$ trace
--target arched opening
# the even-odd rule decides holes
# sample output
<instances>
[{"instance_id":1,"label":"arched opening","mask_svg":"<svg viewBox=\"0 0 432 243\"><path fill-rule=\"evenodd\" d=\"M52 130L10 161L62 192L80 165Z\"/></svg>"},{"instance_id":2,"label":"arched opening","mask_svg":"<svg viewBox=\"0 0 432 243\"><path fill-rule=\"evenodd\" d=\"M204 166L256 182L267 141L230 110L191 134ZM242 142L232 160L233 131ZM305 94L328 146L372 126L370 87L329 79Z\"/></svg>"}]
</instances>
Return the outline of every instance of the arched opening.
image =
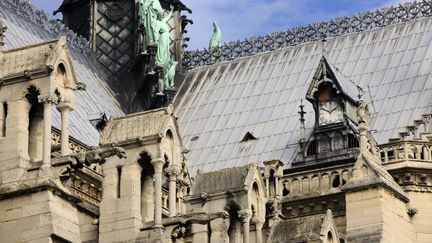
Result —
<instances>
[{"instance_id":1,"label":"arched opening","mask_svg":"<svg viewBox=\"0 0 432 243\"><path fill-rule=\"evenodd\" d=\"M69 87L70 85L69 80L67 78L66 68L65 68L64 64L60 63L57 67L56 74L56 78L57 82L62 84L66 87Z\"/></svg>"},{"instance_id":2,"label":"arched opening","mask_svg":"<svg viewBox=\"0 0 432 243\"><path fill-rule=\"evenodd\" d=\"M232 201L227 204L226 208L229 215L230 222L228 231L229 239L230 242L240 242L241 238L241 221L238 215L238 211L240 210L240 206L236 203Z\"/></svg>"},{"instance_id":3,"label":"arched opening","mask_svg":"<svg viewBox=\"0 0 432 243\"><path fill-rule=\"evenodd\" d=\"M340 180L340 176L338 175L334 175L332 183L332 187L334 188L338 188L341 184Z\"/></svg>"},{"instance_id":4,"label":"arched opening","mask_svg":"<svg viewBox=\"0 0 432 243\"><path fill-rule=\"evenodd\" d=\"M338 132L334 135L333 140L333 146L334 150L339 150L344 149L345 145L344 147L344 138L342 134L343 133Z\"/></svg>"},{"instance_id":5,"label":"arched opening","mask_svg":"<svg viewBox=\"0 0 432 243\"><path fill-rule=\"evenodd\" d=\"M284 196L288 196L290 194L289 185L288 183L284 183L282 195Z\"/></svg>"},{"instance_id":6,"label":"arched opening","mask_svg":"<svg viewBox=\"0 0 432 243\"><path fill-rule=\"evenodd\" d=\"M5 101L4 103L0 103L0 137L6 137L6 122L8 114L8 105Z\"/></svg>"},{"instance_id":7,"label":"arched opening","mask_svg":"<svg viewBox=\"0 0 432 243\"><path fill-rule=\"evenodd\" d=\"M25 96L30 105L28 116L28 154L31 162L42 161L43 145L43 105L38 102L38 97L40 93L35 86L31 86L27 89L27 93Z\"/></svg>"},{"instance_id":8,"label":"arched opening","mask_svg":"<svg viewBox=\"0 0 432 243\"><path fill-rule=\"evenodd\" d=\"M144 152L140 154L140 158L138 161L142 168L141 177L141 215L144 223L146 222L154 220L154 186L153 181L154 171L153 166L151 163L151 156Z\"/></svg>"},{"instance_id":9,"label":"arched opening","mask_svg":"<svg viewBox=\"0 0 432 243\"><path fill-rule=\"evenodd\" d=\"M270 198L275 197L276 193L276 184L275 171L272 169L271 168L269 175L269 196Z\"/></svg>"},{"instance_id":10,"label":"arched opening","mask_svg":"<svg viewBox=\"0 0 432 243\"><path fill-rule=\"evenodd\" d=\"M317 143L316 141L312 141L309 145L308 147L306 156L312 156L317 154Z\"/></svg>"},{"instance_id":11,"label":"arched opening","mask_svg":"<svg viewBox=\"0 0 432 243\"><path fill-rule=\"evenodd\" d=\"M327 135L322 135L319 140L320 153L321 152L327 152L331 151L331 141L329 136Z\"/></svg>"},{"instance_id":12,"label":"arched opening","mask_svg":"<svg viewBox=\"0 0 432 243\"><path fill-rule=\"evenodd\" d=\"M326 242L329 243L333 243L334 242L334 238L332 233L333 232L329 231L326 236Z\"/></svg>"},{"instance_id":13,"label":"arched opening","mask_svg":"<svg viewBox=\"0 0 432 243\"><path fill-rule=\"evenodd\" d=\"M169 178L166 173L162 173L162 208L165 208L168 212L169 204ZM164 157L165 163L163 167L163 171L167 171L165 170L172 165L172 163L169 159L167 155L165 153ZM167 215L166 214L162 214L163 218L167 217Z\"/></svg>"},{"instance_id":14,"label":"arched opening","mask_svg":"<svg viewBox=\"0 0 432 243\"><path fill-rule=\"evenodd\" d=\"M348 148L357 148L359 147L359 143L356 137L352 134L348 134Z\"/></svg>"},{"instance_id":15,"label":"arched opening","mask_svg":"<svg viewBox=\"0 0 432 243\"><path fill-rule=\"evenodd\" d=\"M174 138L173 134L171 130L168 130L166 134L166 138L171 141L175 140L174 139Z\"/></svg>"},{"instance_id":16,"label":"arched opening","mask_svg":"<svg viewBox=\"0 0 432 243\"><path fill-rule=\"evenodd\" d=\"M257 182L254 182L252 186L252 195L251 199L252 207L254 208L251 208L254 216L255 216L259 213L260 207L260 195L258 186Z\"/></svg>"}]
</instances>

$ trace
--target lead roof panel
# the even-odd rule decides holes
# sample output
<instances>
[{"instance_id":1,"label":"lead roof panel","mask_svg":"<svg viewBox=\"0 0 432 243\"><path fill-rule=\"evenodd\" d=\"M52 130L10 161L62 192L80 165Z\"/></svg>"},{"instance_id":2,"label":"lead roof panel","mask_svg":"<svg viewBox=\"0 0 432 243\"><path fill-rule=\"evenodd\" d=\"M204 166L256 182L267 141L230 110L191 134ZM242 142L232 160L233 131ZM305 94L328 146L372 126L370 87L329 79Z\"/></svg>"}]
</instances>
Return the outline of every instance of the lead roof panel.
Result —
<instances>
[{"instance_id":1,"label":"lead roof panel","mask_svg":"<svg viewBox=\"0 0 432 243\"><path fill-rule=\"evenodd\" d=\"M267 160L280 159L288 167L298 151L299 129L299 118L298 114L300 102L305 99L305 94L318 63L324 53L329 63L346 77L345 84L346 92L357 98L357 85L363 89L363 97L368 102L372 117L371 128L378 131L373 134L378 143L385 143L391 138L397 137L405 126L412 125L413 120L420 119L422 114L431 113L432 77L432 18L425 18L408 22L340 36L327 39L324 50L322 41L318 41L297 45L238 59L190 69L184 79L192 79L191 87L181 87L187 90L183 97L176 97L176 114L179 118L180 131L184 138L188 138L195 134L199 136L205 132L206 142L185 140L185 145L191 149L189 164L192 176L198 169L215 170ZM310 133L314 125L314 112L309 102L305 102L307 133ZM208 93L219 89L224 90L222 98L212 97L212 111L209 116L200 115L210 107ZM240 141L248 130L258 137L248 150ZM211 166L205 166L205 161L217 145L222 147L217 156L213 155ZM203 126L190 126L190 120L198 121ZM214 108L227 105L235 107L220 109ZM219 132L228 127L230 132ZM216 129L217 120L224 122L218 125ZM223 114L223 120L219 120Z\"/></svg>"}]
</instances>

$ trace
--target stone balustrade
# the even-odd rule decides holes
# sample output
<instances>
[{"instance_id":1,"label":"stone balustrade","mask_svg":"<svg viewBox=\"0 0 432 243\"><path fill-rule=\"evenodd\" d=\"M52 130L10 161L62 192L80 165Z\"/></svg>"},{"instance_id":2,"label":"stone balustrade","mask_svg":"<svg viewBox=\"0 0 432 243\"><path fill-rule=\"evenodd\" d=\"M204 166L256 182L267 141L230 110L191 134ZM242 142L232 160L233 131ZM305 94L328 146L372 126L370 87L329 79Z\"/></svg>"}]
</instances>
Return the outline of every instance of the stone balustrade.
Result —
<instances>
[{"instance_id":1,"label":"stone balustrade","mask_svg":"<svg viewBox=\"0 0 432 243\"><path fill-rule=\"evenodd\" d=\"M340 189L348 180L350 176L350 170L353 168L345 168L322 171L314 173L290 174L283 176L280 180L282 184L279 195L290 197L300 197L308 195L318 194L322 194L331 191Z\"/></svg>"},{"instance_id":2,"label":"stone balustrade","mask_svg":"<svg viewBox=\"0 0 432 243\"><path fill-rule=\"evenodd\" d=\"M432 142L423 140L403 140L399 141L391 142L390 143L379 145L380 151L380 156L383 163L390 163L404 161L408 160L415 161L432 161Z\"/></svg>"}]
</instances>

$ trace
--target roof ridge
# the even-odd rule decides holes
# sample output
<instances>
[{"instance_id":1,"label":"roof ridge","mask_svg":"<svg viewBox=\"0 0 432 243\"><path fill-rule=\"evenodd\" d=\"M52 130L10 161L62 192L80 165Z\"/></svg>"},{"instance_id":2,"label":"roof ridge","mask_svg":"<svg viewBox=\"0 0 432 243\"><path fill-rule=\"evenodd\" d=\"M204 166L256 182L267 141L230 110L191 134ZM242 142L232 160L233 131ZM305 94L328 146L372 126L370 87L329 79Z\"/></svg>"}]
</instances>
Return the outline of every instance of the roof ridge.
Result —
<instances>
[{"instance_id":1,"label":"roof ridge","mask_svg":"<svg viewBox=\"0 0 432 243\"><path fill-rule=\"evenodd\" d=\"M241 41L238 40L225 43L219 48L207 49L192 51L186 51L183 60L183 65L188 68L212 64L216 62L231 60L264 52L315 41L331 37L335 37L347 34L358 33L362 31L378 28L424 18L432 16L432 0L423 0L404 3L394 6L386 7L372 11L368 11L355 14L350 17L345 16L334 18L328 21L318 22L303 26L295 27L289 29L285 31L274 32L261 36L254 36Z\"/></svg>"},{"instance_id":2,"label":"roof ridge","mask_svg":"<svg viewBox=\"0 0 432 243\"><path fill-rule=\"evenodd\" d=\"M50 33L57 38L61 36L65 36L67 40L69 46L79 51L84 54L88 55L92 53L90 46L90 42L82 36L79 36L73 31L67 27L62 23L52 18L44 11L39 9L32 4L31 1L23 0L0 0L0 6L4 6L9 9L13 11L22 17L41 27L46 31Z\"/></svg>"}]
</instances>

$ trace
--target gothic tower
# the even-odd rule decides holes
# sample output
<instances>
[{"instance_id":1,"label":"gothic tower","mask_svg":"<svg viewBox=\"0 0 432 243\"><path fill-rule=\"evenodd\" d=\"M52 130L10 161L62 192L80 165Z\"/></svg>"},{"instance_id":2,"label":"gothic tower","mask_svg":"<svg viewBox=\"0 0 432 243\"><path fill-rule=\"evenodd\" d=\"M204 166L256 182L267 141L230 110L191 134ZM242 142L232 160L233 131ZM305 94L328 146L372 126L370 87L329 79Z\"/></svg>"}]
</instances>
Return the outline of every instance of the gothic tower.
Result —
<instances>
[{"instance_id":1,"label":"gothic tower","mask_svg":"<svg viewBox=\"0 0 432 243\"><path fill-rule=\"evenodd\" d=\"M165 106L173 99L174 91L169 90L161 97L158 86L161 74L154 71L154 57L158 49L150 48L144 44L142 36L146 34L140 21L139 8L140 0L64 0L61 6L55 13L59 12L63 13L63 23L78 34L88 39L99 63L108 75L107 80L114 91L118 99L126 112L135 112ZM177 73L181 68L181 62L183 54L185 26L192 21L181 15L181 11L185 10L191 12L180 0L160 0L160 4L167 16L171 5L174 9L172 16L168 21L170 48L171 58L179 63L177 67Z\"/></svg>"}]
</instances>

